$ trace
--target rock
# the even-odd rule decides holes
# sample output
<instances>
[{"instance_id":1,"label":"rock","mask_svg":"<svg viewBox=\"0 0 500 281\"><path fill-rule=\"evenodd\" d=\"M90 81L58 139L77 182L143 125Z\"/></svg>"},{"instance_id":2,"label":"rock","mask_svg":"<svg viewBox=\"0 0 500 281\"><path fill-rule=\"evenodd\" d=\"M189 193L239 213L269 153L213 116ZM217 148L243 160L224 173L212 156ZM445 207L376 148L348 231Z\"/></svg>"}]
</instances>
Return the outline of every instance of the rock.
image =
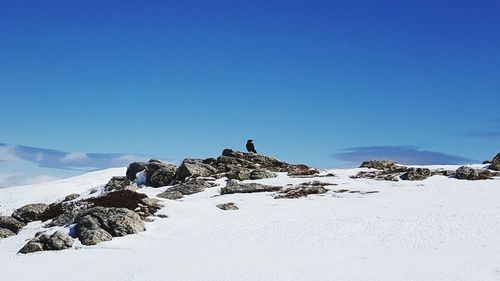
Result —
<instances>
[{"instance_id":1,"label":"rock","mask_svg":"<svg viewBox=\"0 0 500 281\"><path fill-rule=\"evenodd\" d=\"M241 167L231 166L227 166L228 170L229 168L231 170L227 172L224 174L228 179L238 180L240 181L247 180L251 179L251 174L253 170L247 168Z\"/></svg>"},{"instance_id":2,"label":"rock","mask_svg":"<svg viewBox=\"0 0 500 281\"><path fill-rule=\"evenodd\" d=\"M153 198L145 198L140 200L139 205L139 210L136 210L136 214L137 213L141 216L142 220L151 215L154 215L157 211L163 207L163 206L160 202L160 200Z\"/></svg>"},{"instance_id":3,"label":"rock","mask_svg":"<svg viewBox=\"0 0 500 281\"><path fill-rule=\"evenodd\" d=\"M252 180L264 179L268 178L272 178L276 177L276 174L267 170L263 169L258 169L254 170L250 173L249 178Z\"/></svg>"},{"instance_id":4,"label":"rock","mask_svg":"<svg viewBox=\"0 0 500 281\"><path fill-rule=\"evenodd\" d=\"M289 165L285 167L280 169L280 171L287 172L289 176L293 177L310 176L314 175L319 174L319 170L311 168L306 165L302 164L298 164L296 165Z\"/></svg>"},{"instance_id":5,"label":"rock","mask_svg":"<svg viewBox=\"0 0 500 281\"><path fill-rule=\"evenodd\" d=\"M372 160L368 161L364 161L360 166L360 168L368 168L382 170L393 170L396 166L396 162L391 160Z\"/></svg>"},{"instance_id":6,"label":"rock","mask_svg":"<svg viewBox=\"0 0 500 281\"><path fill-rule=\"evenodd\" d=\"M198 177L208 177L218 173L217 169L208 164L203 163L203 160L197 159L185 159L182 163L177 170L176 178L180 181L185 181L185 179L189 177L193 178Z\"/></svg>"},{"instance_id":7,"label":"rock","mask_svg":"<svg viewBox=\"0 0 500 281\"><path fill-rule=\"evenodd\" d=\"M240 209L234 204L236 203L228 202L230 203L218 204L217 207L218 208L222 210L236 210Z\"/></svg>"},{"instance_id":8,"label":"rock","mask_svg":"<svg viewBox=\"0 0 500 281\"><path fill-rule=\"evenodd\" d=\"M250 183L242 184L232 180L227 183L226 187L221 188L221 195L227 194L240 193L266 192L273 191L277 191L283 188L279 186L271 186L254 183Z\"/></svg>"},{"instance_id":9,"label":"rock","mask_svg":"<svg viewBox=\"0 0 500 281\"><path fill-rule=\"evenodd\" d=\"M437 171L432 171L432 175L440 175L450 177L454 177L455 173L455 171L451 170L435 170Z\"/></svg>"},{"instance_id":10,"label":"rock","mask_svg":"<svg viewBox=\"0 0 500 281\"><path fill-rule=\"evenodd\" d=\"M482 169L476 169L466 166L462 166L457 169L457 170L455 174L455 178L459 179L472 180L481 180L490 179L492 175L488 170Z\"/></svg>"},{"instance_id":11,"label":"rock","mask_svg":"<svg viewBox=\"0 0 500 281\"><path fill-rule=\"evenodd\" d=\"M425 179L431 176L432 175L430 169L426 168L409 168L406 173L401 176L401 179L405 180L414 181L420 181Z\"/></svg>"},{"instance_id":12,"label":"rock","mask_svg":"<svg viewBox=\"0 0 500 281\"><path fill-rule=\"evenodd\" d=\"M305 197L310 194L319 194L326 193L327 189L320 185L313 185L309 186L302 186L289 188L282 190L274 197L275 199L288 198L294 198Z\"/></svg>"},{"instance_id":13,"label":"rock","mask_svg":"<svg viewBox=\"0 0 500 281\"><path fill-rule=\"evenodd\" d=\"M105 192L109 192L127 189L130 190L134 191L136 190L136 186L129 180L124 176L115 176L111 178L111 180L105 185L104 190Z\"/></svg>"},{"instance_id":14,"label":"rock","mask_svg":"<svg viewBox=\"0 0 500 281\"><path fill-rule=\"evenodd\" d=\"M493 162L490 160L486 160L482 162L480 163L482 164L490 164Z\"/></svg>"},{"instance_id":15,"label":"rock","mask_svg":"<svg viewBox=\"0 0 500 281\"><path fill-rule=\"evenodd\" d=\"M147 198L147 195L140 193L128 190L124 189L126 190L121 190L109 193L104 196L86 199L85 201L91 204L91 206L98 207L106 207L125 208L131 210L135 210L140 207L139 203L145 198Z\"/></svg>"},{"instance_id":16,"label":"rock","mask_svg":"<svg viewBox=\"0 0 500 281\"><path fill-rule=\"evenodd\" d=\"M70 201L74 200L80 197L80 194L73 193L75 194L71 194L65 197L65 200L64 198L63 202Z\"/></svg>"},{"instance_id":17,"label":"rock","mask_svg":"<svg viewBox=\"0 0 500 281\"><path fill-rule=\"evenodd\" d=\"M9 237L14 236L17 234L15 233L9 229L4 228L0 228L0 239L6 238Z\"/></svg>"},{"instance_id":18,"label":"rock","mask_svg":"<svg viewBox=\"0 0 500 281\"><path fill-rule=\"evenodd\" d=\"M150 186L153 187L157 187L166 186L170 184L174 179L176 174L176 167L173 165L167 165L165 166L160 168L154 172L150 179Z\"/></svg>"},{"instance_id":19,"label":"rock","mask_svg":"<svg viewBox=\"0 0 500 281\"><path fill-rule=\"evenodd\" d=\"M180 199L184 196L183 195L181 192L177 191L166 191L157 195L157 197L163 198L171 200L175 200Z\"/></svg>"},{"instance_id":20,"label":"rock","mask_svg":"<svg viewBox=\"0 0 500 281\"><path fill-rule=\"evenodd\" d=\"M500 153L498 153L493 159L490 164L489 169L497 171L500 171Z\"/></svg>"},{"instance_id":21,"label":"rock","mask_svg":"<svg viewBox=\"0 0 500 281\"><path fill-rule=\"evenodd\" d=\"M152 182L151 181L154 174L159 170L163 168L165 168L165 170L156 176L155 181L155 186L158 186L158 184L163 184L157 181L159 181L164 179L165 178L160 175L165 175L165 174L167 170L169 171L174 170L174 174L176 169L175 165L165 163L159 160L155 159L151 159L146 165L145 172L146 170L146 185L151 186L152 186Z\"/></svg>"},{"instance_id":22,"label":"rock","mask_svg":"<svg viewBox=\"0 0 500 281\"><path fill-rule=\"evenodd\" d=\"M100 242L111 240L111 237L117 237L140 232L145 230L144 224L139 215L129 209L121 208L114 208L94 207L82 213L76 221L76 233L82 244L87 245L94 245Z\"/></svg>"},{"instance_id":23,"label":"rock","mask_svg":"<svg viewBox=\"0 0 500 281\"><path fill-rule=\"evenodd\" d=\"M54 218L51 222L45 225L46 228L57 226L66 226L72 224L79 213L79 211L75 209L76 210L71 210L63 213Z\"/></svg>"},{"instance_id":24,"label":"rock","mask_svg":"<svg viewBox=\"0 0 500 281\"><path fill-rule=\"evenodd\" d=\"M29 204L17 209L13 212L12 217L13 217L18 220L26 223L39 220L42 213L43 214L49 207L49 205L41 203L38 203L34 204Z\"/></svg>"},{"instance_id":25,"label":"rock","mask_svg":"<svg viewBox=\"0 0 500 281\"><path fill-rule=\"evenodd\" d=\"M11 231L16 234L25 226L26 226L26 224L10 216L0 216L0 228L3 229L7 229Z\"/></svg>"},{"instance_id":26,"label":"rock","mask_svg":"<svg viewBox=\"0 0 500 281\"><path fill-rule=\"evenodd\" d=\"M143 162L134 162L128 165L126 173L126 178L130 181L134 181L136 178L137 173L138 173L146 169L146 166L147 164Z\"/></svg>"},{"instance_id":27,"label":"rock","mask_svg":"<svg viewBox=\"0 0 500 281\"><path fill-rule=\"evenodd\" d=\"M70 236L66 233L61 231L57 231L50 235L45 233L43 233L38 235L27 243L19 252L25 254L39 251L54 250L61 250L71 248L73 244L73 241Z\"/></svg>"}]
</instances>

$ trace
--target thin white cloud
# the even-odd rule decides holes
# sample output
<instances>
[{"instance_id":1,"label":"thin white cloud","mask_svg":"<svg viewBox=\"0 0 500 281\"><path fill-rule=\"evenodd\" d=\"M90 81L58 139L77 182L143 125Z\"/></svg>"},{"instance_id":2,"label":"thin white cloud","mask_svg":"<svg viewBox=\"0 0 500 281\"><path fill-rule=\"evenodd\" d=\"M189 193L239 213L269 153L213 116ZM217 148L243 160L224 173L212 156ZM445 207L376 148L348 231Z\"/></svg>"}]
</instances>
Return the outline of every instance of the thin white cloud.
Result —
<instances>
[{"instance_id":1,"label":"thin white cloud","mask_svg":"<svg viewBox=\"0 0 500 281\"><path fill-rule=\"evenodd\" d=\"M16 172L0 172L0 188L24 185L41 183L48 182L58 179L58 178L53 176L47 175L42 175L28 176L22 173Z\"/></svg>"},{"instance_id":2,"label":"thin white cloud","mask_svg":"<svg viewBox=\"0 0 500 281\"><path fill-rule=\"evenodd\" d=\"M89 159L88 155L86 153L78 152L70 152L72 153L68 153L60 160L64 163L69 163L85 161Z\"/></svg>"},{"instance_id":3,"label":"thin white cloud","mask_svg":"<svg viewBox=\"0 0 500 281\"><path fill-rule=\"evenodd\" d=\"M5 145L7 146L0 146L0 161L12 162L16 161L20 161L21 159L15 154L16 146L10 146Z\"/></svg>"}]
</instances>

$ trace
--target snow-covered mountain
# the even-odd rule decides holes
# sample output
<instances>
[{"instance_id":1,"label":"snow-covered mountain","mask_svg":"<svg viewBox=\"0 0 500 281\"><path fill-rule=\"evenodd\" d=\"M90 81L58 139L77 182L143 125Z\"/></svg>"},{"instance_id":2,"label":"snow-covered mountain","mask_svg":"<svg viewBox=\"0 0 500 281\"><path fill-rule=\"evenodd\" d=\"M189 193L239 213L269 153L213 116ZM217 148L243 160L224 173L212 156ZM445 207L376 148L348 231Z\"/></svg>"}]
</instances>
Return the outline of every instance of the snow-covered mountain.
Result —
<instances>
[{"instance_id":1,"label":"snow-covered mountain","mask_svg":"<svg viewBox=\"0 0 500 281\"><path fill-rule=\"evenodd\" d=\"M214 186L176 200L169 200L156 196L172 187L166 186L155 188L143 185L136 191L160 200L163 207L155 215L147 218L144 231L120 237L91 246L82 245L77 238L70 249L58 251L43 251L24 255L17 252L38 232L46 230L41 221L30 222L17 235L0 240L0 280L262 280L500 280L500 178L470 181L436 175L417 181L393 181L364 178L351 178L361 172L371 172L372 168L326 170L308 177L294 177L279 171L276 177L241 182L295 188L305 183L319 182L328 192L291 199L275 199L276 192L237 193L221 195L221 191L227 184L226 178L213 179ZM127 168L117 168L94 172L71 178L48 183L0 189L0 215L9 216L15 209L30 203L50 203L60 200L73 193L85 198L102 191L106 183L114 176L125 176ZM239 210L221 210L215 206L230 202L234 203ZM431 166L431 170L456 170L458 166Z\"/></svg>"}]
</instances>

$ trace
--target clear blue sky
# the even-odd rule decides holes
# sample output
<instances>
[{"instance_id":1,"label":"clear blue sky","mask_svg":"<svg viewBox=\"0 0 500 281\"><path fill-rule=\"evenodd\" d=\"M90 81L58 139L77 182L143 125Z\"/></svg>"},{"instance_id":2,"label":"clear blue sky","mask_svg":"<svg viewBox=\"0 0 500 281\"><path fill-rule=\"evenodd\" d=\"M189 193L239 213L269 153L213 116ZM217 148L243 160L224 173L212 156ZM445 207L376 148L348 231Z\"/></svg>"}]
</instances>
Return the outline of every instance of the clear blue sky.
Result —
<instances>
[{"instance_id":1,"label":"clear blue sky","mask_svg":"<svg viewBox=\"0 0 500 281\"><path fill-rule=\"evenodd\" d=\"M134 153L172 159L216 156L226 147L243 149L246 139L253 138L258 151L292 162L303 162L322 167L331 167L363 157L372 149L372 153L430 153L437 157L461 157L473 160L491 159L500 149L500 1L148 1L41 1L0 1L0 143L19 144L71 152Z\"/></svg>"}]
</instances>

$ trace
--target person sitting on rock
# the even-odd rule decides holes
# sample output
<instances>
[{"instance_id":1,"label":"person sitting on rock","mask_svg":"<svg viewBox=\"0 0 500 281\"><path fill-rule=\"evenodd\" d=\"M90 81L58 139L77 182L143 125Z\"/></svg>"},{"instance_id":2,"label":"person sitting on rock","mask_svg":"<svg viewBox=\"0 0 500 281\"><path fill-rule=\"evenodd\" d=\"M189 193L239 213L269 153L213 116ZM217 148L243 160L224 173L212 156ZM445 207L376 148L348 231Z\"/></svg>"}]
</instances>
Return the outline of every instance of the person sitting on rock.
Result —
<instances>
[{"instance_id":1,"label":"person sitting on rock","mask_svg":"<svg viewBox=\"0 0 500 281\"><path fill-rule=\"evenodd\" d=\"M257 153L257 151L256 151L253 143L253 139L252 141L251 139L247 141L246 146L247 151L250 152Z\"/></svg>"}]
</instances>

